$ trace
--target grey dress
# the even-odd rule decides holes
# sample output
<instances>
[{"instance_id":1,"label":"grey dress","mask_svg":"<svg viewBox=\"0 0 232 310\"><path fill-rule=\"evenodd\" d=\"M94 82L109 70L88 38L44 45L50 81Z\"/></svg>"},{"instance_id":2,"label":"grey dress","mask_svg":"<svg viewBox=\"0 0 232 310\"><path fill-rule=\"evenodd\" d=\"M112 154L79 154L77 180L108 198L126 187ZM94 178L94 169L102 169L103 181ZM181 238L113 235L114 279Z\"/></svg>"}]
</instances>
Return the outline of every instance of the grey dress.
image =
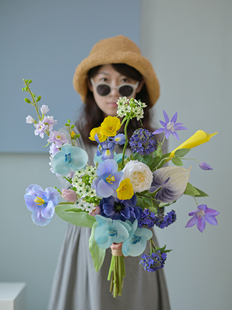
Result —
<instances>
[{"instance_id":1,"label":"grey dress","mask_svg":"<svg viewBox=\"0 0 232 310\"><path fill-rule=\"evenodd\" d=\"M95 271L89 250L88 245L91 229L68 224L68 226L64 242L62 247L54 277L49 303L48 310L118 310L134 310L139 309L166 310L170 309L168 294L163 270L152 272L144 271L143 267L138 264L142 257L125 257L125 263L126 275L123 286L122 296L113 297L109 290L110 283L107 279L111 258L111 251L107 248L105 259L103 265L98 273ZM89 164L93 164L93 158L96 151L96 147L85 145L81 139L78 139L81 148L86 150L89 156ZM153 240L157 246L157 241L154 235ZM146 254L150 251L147 245Z\"/></svg>"}]
</instances>

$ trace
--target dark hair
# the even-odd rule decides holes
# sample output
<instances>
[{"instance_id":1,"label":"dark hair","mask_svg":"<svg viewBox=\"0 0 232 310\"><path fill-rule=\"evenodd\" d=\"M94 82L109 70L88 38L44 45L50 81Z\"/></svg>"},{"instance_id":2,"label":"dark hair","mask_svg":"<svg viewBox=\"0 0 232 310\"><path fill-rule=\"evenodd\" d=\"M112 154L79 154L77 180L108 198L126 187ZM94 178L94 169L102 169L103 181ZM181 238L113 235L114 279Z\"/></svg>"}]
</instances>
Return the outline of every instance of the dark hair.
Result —
<instances>
[{"instance_id":1,"label":"dark hair","mask_svg":"<svg viewBox=\"0 0 232 310\"><path fill-rule=\"evenodd\" d=\"M76 124L84 142L88 144L97 144L89 139L89 134L92 129L100 126L104 119L104 115L103 113L96 103L92 93L88 88L88 90L80 117ZM147 90L145 82L140 92L136 94L136 99L146 103L148 105L144 110L144 117L142 120L143 128L153 131L150 125L151 117L150 112L151 104L149 96ZM137 81L143 81L143 76L137 70L132 67L125 64L111 64L115 70L121 74L126 76ZM133 133L136 129L141 127L141 123L134 118L130 122L128 128L128 137L130 138ZM88 75L89 79L94 77L98 72L101 66L97 66L89 70ZM84 119L86 121L83 123L79 121Z\"/></svg>"}]
</instances>

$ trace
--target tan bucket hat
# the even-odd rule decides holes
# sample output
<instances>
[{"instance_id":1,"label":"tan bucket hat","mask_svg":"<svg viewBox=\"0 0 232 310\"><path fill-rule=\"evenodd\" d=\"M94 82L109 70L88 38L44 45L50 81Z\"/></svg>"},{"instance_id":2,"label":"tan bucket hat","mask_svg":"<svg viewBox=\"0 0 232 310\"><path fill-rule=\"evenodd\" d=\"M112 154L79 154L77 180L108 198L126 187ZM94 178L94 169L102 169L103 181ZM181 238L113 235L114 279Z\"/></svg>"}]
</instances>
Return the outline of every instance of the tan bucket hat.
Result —
<instances>
[{"instance_id":1,"label":"tan bucket hat","mask_svg":"<svg viewBox=\"0 0 232 310\"><path fill-rule=\"evenodd\" d=\"M159 83L156 75L150 62L146 58L141 55L141 51L135 43L128 38L122 35L118 35L118 36L110 38L104 39L95 44L92 49L88 57L83 60L77 67L74 76L73 80L73 84L75 89L80 95L83 103L87 94L87 74L90 69L97 66L102 65L116 63L123 63L128 65L134 68L139 71L142 75L145 81L152 106L156 103L160 93L159 88Z\"/></svg>"}]
</instances>

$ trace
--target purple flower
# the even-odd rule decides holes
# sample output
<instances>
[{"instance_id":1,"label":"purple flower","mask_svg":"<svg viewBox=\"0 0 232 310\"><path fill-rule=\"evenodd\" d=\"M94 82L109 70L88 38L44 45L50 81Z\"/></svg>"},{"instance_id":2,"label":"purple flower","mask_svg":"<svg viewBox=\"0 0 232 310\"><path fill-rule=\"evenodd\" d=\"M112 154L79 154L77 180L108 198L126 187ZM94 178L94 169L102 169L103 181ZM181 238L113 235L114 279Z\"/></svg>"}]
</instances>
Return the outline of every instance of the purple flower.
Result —
<instances>
[{"instance_id":1,"label":"purple flower","mask_svg":"<svg viewBox=\"0 0 232 310\"><path fill-rule=\"evenodd\" d=\"M203 232L205 228L206 222L206 220L209 224L214 225L218 225L217 220L215 217L219 214L219 212L213 209L208 208L207 205L203 204L198 206L198 210L196 210L192 212L189 213L189 216L193 216L188 222L186 226L184 227L191 227L197 224L197 228L198 228L200 232Z\"/></svg>"},{"instance_id":2,"label":"purple flower","mask_svg":"<svg viewBox=\"0 0 232 310\"><path fill-rule=\"evenodd\" d=\"M47 141L51 143L54 143L56 146L56 148L61 148L63 144L68 143L69 141L64 133L62 133L55 131L51 131L50 134L49 139Z\"/></svg>"},{"instance_id":3,"label":"purple flower","mask_svg":"<svg viewBox=\"0 0 232 310\"><path fill-rule=\"evenodd\" d=\"M177 119L177 113L175 113L170 122L169 119L169 118L166 112L163 109L163 113L165 120L165 122L164 122L160 120L161 125L165 128L161 128L153 132L153 134L157 134L165 132L165 136L167 140L171 134L179 140L178 133L177 135L176 130L185 130L188 128L181 126L184 123L176 123Z\"/></svg>"},{"instance_id":4,"label":"purple flower","mask_svg":"<svg viewBox=\"0 0 232 310\"><path fill-rule=\"evenodd\" d=\"M108 159L106 160L105 160L99 164L96 171L98 178L94 180L92 184L92 188L96 190L96 195L101 198L104 197L106 198L110 196L117 196L116 189L117 189L123 173L122 171L118 172L118 166L117 162L113 159Z\"/></svg>"},{"instance_id":5,"label":"purple flower","mask_svg":"<svg viewBox=\"0 0 232 310\"><path fill-rule=\"evenodd\" d=\"M100 203L101 215L108 218L112 218L113 220L117 220L119 219L123 221L131 219L138 219L140 216L140 211L138 211L142 208L136 206L137 200L137 198L135 194L134 194L132 198L127 200L121 200L116 197L111 196L107 198L103 198Z\"/></svg>"},{"instance_id":6,"label":"purple flower","mask_svg":"<svg viewBox=\"0 0 232 310\"><path fill-rule=\"evenodd\" d=\"M153 272L164 267L164 264L166 260L167 256L167 254L162 252L159 250L156 252L154 252L149 255L144 254L142 255L142 259L140 262L140 263L144 268L144 270L146 270L150 272Z\"/></svg>"},{"instance_id":7,"label":"purple flower","mask_svg":"<svg viewBox=\"0 0 232 310\"><path fill-rule=\"evenodd\" d=\"M42 138L44 138L44 132L48 129L48 125L44 124L44 121L40 121L36 124L34 124L35 128L36 128L34 132L35 135L39 135Z\"/></svg>"},{"instance_id":8,"label":"purple flower","mask_svg":"<svg viewBox=\"0 0 232 310\"><path fill-rule=\"evenodd\" d=\"M47 225L51 220L53 216L55 211L55 207L59 202L59 197L60 195L56 189L51 187L50 188L46 188L45 191L40 186L35 184L31 184L26 190L24 197L26 205L28 209L28 210L32 211L32 220L36 225L43 226Z\"/></svg>"},{"instance_id":9,"label":"purple flower","mask_svg":"<svg viewBox=\"0 0 232 310\"><path fill-rule=\"evenodd\" d=\"M149 154L156 150L157 146L157 142L154 135L150 131L145 129L140 128L136 130L135 130L132 136L131 136L129 144L133 153L139 153L140 155L144 155Z\"/></svg>"},{"instance_id":10,"label":"purple flower","mask_svg":"<svg viewBox=\"0 0 232 310\"><path fill-rule=\"evenodd\" d=\"M150 228L154 226L155 225L160 228L162 229L169 226L170 225L176 221L176 214L174 210L173 210L169 212L165 216L162 214L161 213L156 216L155 213L149 211L151 210L148 209L144 209L142 213L140 214L140 218L138 221L138 227L145 227Z\"/></svg>"},{"instance_id":11,"label":"purple flower","mask_svg":"<svg viewBox=\"0 0 232 310\"><path fill-rule=\"evenodd\" d=\"M212 170L214 169L207 164L208 163L202 162L199 164L199 167L203 170Z\"/></svg>"},{"instance_id":12,"label":"purple flower","mask_svg":"<svg viewBox=\"0 0 232 310\"><path fill-rule=\"evenodd\" d=\"M52 118L54 117L52 116L45 116L43 120L44 124L48 126L49 131L50 131L54 128L52 127L58 122Z\"/></svg>"}]
</instances>

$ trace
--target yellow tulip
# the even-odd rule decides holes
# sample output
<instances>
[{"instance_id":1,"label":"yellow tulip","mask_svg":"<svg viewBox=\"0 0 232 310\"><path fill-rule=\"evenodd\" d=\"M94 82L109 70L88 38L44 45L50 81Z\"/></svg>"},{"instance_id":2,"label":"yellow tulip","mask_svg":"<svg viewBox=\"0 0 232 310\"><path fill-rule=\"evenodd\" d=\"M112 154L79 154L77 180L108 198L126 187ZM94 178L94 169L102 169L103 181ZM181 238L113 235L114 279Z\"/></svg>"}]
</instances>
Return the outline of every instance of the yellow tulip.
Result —
<instances>
[{"instance_id":1,"label":"yellow tulip","mask_svg":"<svg viewBox=\"0 0 232 310\"><path fill-rule=\"evenodd\" d=\"M171 152L170 157L174 157L174 155L176 150L185 148L186 149L191 149L199 145L209 141L211 138L212 137L218 133L219 132L217 132L210 134L207 133L202 130L198 130L197 132L188 139L175 149Z\"/></svg>"}]
</instances>

